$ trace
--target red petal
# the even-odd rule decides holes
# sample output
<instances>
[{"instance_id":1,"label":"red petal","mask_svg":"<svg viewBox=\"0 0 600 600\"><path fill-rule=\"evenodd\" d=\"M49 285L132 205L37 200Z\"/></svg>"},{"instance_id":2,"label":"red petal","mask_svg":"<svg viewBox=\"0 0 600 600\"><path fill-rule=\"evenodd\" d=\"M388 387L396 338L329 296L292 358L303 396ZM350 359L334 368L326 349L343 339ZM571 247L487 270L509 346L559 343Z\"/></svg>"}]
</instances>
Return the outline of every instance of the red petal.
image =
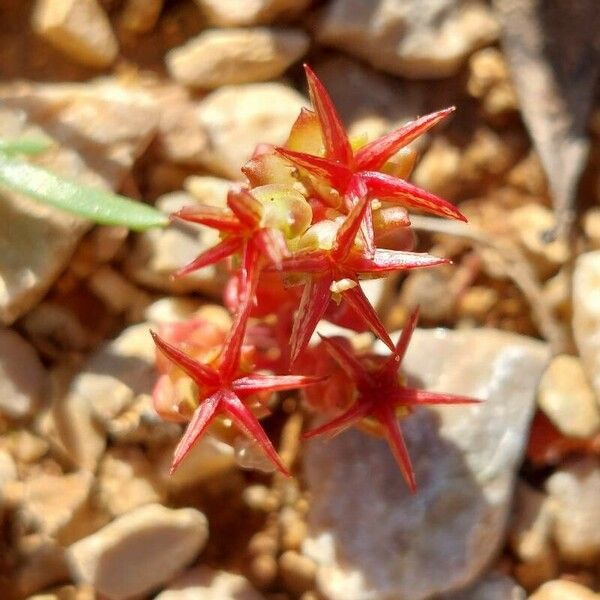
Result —
<instances>
[{"instance_id":1,"label":"red petal","mask_svg":"<svg viewBox=\"0 0 600 600\"><path fill-rule=\"evenodd\" d=\"M155 333L151 331L152 338L160 351L170 360L179 367L196 382L201 385L214 386L219 384L220 379L218 374L214 369L195 360L174 346L168 343Z\"/></svg>"},{"instance_id":2,"label":"red petal","mask_svg":"<svg viewBox=\"0 0 600 600\"><path fill-rule=\"evenodd\" d=\"M240 250L242 245L242 241L239 237L231 236L220 242L216 245L201 254L195 259L177 271L171 276L175 278L181 277L206 266L211 265L218 262Z\"/></svg>"},{"instance_id":3,"label":"red petal","mask_svg":"<svg viewBox=\"0 0 600 600\"><path fill-rule=\"evenodd\" d=\"M429 405L464 404L477 404L482 401L467 397L450 394L433 392L412 388L402 388L396 399L396 403L400 405Z\"/></svg>"},{"instance_id":4,"label":"red petal","mask_svg":"<svg viewBox=\"0 0 600 600\"><path fill-rule=\"evenodd\" d=\"M358 231L363 221L366 212L369 207L369 202L366 194L355 204L336 233L331 255L336 261L342 261L348 256L354 245Z\"/></svg>"},{"instance_id":5,"label":"red petal","mask_svg":"<svg viewBox=\"0 0 600 600\"><path fill-rule=\"evenodd\" d=\"M194 205L196 206L185 207L177 212L172 214L170 218L175 218L194 223L200 224L226 232L236 233L240 232L242 228L238 219L228 211L220 208L206 205Z\"/></svg>"},{"instance_id":6,"label":"red petal","mask_svg":"<svg viewBox=\"0 0 600 600\"><path fill-rule=\"evenodd\" d=\"M356 401L350 408L341 415L328 422L323 425L306 432L302 435L305 439L324 434L334 436L366 417L369 413L371 408L371 403L367 402Z\"/></svg>"},{"instance_id":7,"label":"red petal","mask_svg":"<svg viewBox=\"0 0 600 600\"><path fill-rule=\"evenodd\" d=\"M347 265L362 274L383 274L398 271L434 266L451 262L449 259L434 256L424 253L407 252L383 249L377 249L372 257L361 255L350 255L346 262Z\"/></svg>"},{"instance_id":8,"label":"red petal","mask_svg":"<svg viewBox=\"0 0 600 600\"><path fill-rule=\"evenodd\" d=\"M280 230L272 228L262 228L254 234L253 239L260 250L267 256L277 269L281 269L283 259L289 254L284 235Z\"/></svg>"},{"instance_id":9,"label":"red petal","mask_svg":"<svg viewBox=\"0 0 600 600\"><path fill-rule=\"evenodd\" d=\"M253 197L251 193L242 188L238 190L230 190L227 197L227 203L229 207L243 224L252 229L256 228L259 224L263 213L262 205L257 199Z\"/></svg>"},{"instance_id":10,"label":"red petal","mask_svg":"<svg viewBox=\"0 0 600 600\"><path fill-rule=\"evenodd\" d=\"M298 376L290 375L286 376L266 375L255 374L238 379L233 382L233 388L235 392L247 394L255 393L261 391L281 391L305 387L323 382L327 377L311 376Z\"/></svg>"},{"instance_id":11,"label":"red petal","mask_svg":"<svg viewBox=\"0 0 600 600\"><path fill-rule=\"evenodd\" d=\"M391 406L385 405L378 413L378 417L384 428L386 434L386 438L396 461L406 481L409 488L412 493L416 493L416 481L409 454L395 414Z\"/></svg>"},{"instance_id":12,"label":"red petal","mask_svg":"<svg viewBox=\"0 0 600 600\"><path fill-rule=\"evenodd\" d=\"M320 80L308 65L304 65L305 70L308 82L310 97L314 108L319 118L327 157L350 167L353 159L353 153L343 124L328 93Z\"/></svg>"},{"instance_id":13,"label":"red petal","mask_svg":"<svg viewBox=\"0 0 600 600\"><path fill-rule=\"evenodd\" d=\"M276 147L276 152L297 166L303 168L311 175L317 178L324 181L331 186L339 190L345 190L352 175L351 171L346 167L326 158L323 158L309 154L295 151L282 147Z\"/></svg>"},{"instance_id":14,"label":"red petal","mask_svg":"<svg viewBox=\"0 0 600 600\"><path fill-rule=\"evenodd\" d=\"M222 395L222 391L220 390L211 396L205 399L195 411L192 418L174 452L174 456L170 470L170 474L173 474L187 454L195 445L200 439L216 415Z\"/></svg>"},{"instance_id":15,"label":"red petal","mask_svg":"<svg viewBox=\"0 0 600 600\"><path fill-rule=\"evenodd\" d=\"M287 272L310 273L318 273L327 270L329 263L323 251L319 250L302 253L299 253L293 256L287 257L282 260L282 269Z\"/></svg>"},{"instance_id":16,"label":"red petal","mask_svg":"<svg viewBox=\"0 0 600 600\"><path fill-rule=\"evenodd\" d=\"M223 409L229 414L236 424L242 428L247 434L252 439L258 443L268 457L282 474L289 476L290 474L257 419L248 407L230 390L223 390Z\"/></svg>"},{"instance_id":17,"label":"red petal","mask_svg":"<svg viewBox=\"0 0 600 600\"><path fill-rule=\"evenodd\" d=\"M331 294L330 289L331 281L330 277L325 276L317 279L312 279L305 285L299 308L294 320L290 343L290 365L292 365L300 354L307 346L312 335L315 330L318 323L324 314L329 303Z\"/></svg>"},{"instance_id":18,"label":"red petal","mask_svg":"<svg viewBox=\"0 0 600 600\"><path fill-rule=\"evenodd\" d=\"M326 346L328 351L337 362L355 385L361 385L372 381L369 373L363 367L359 360L347 346L339 340L335 338L330 338L321 336L322 341Z\"/></svg>"},{"instance_id":19,"label":"red petal","mask_svg":"<svg viewBox=\"0 0 600 600\"><path fill-rule=\"evenodd\" d=\"M386 174L373 171L365 171L361 173L361 177L367 186L370 196L389 201L397 201L401 204L434 214L463 221L467 220L453 204L406 181Z\"/></svg>"},{"instance_id":20,"label":"red petal","mask_svg":"<svg viewBox=\"0 0 600 600\"><path fill-rule=\"evenodd\" d=\"M424 133L454 111L456 107L451 107L426 115L406 124L399 128L366 145L356 152L355 158L355 162L357 170L379 170L384 164L388 160L398 151Z\"/></svg>"},{"instance_id":21,"label":"red petal","mask_svg":"<svg viewBox=\"0 0 600 600\"><path fill-rule=\"evenodd\" d=\"M361 317L377 337L379 337L393 352L394 348L393 343L384 325L364 294L359 284L355 287L347 290L343 292L343 297Z\"/></svg>"},{"instance_id":22,"label":"red petal","mask_svg":"<svg viewBox=\"0 0 600 600\"><path fill-rule=\"evenodd\" d=\"M396 372L398 369L404 357L409 343L417 324L419 316L418 306L409 317L406 322L395 346L395 351L386 363L384 367L384 371L389 372Z\"/></svg>"}]
</instances>

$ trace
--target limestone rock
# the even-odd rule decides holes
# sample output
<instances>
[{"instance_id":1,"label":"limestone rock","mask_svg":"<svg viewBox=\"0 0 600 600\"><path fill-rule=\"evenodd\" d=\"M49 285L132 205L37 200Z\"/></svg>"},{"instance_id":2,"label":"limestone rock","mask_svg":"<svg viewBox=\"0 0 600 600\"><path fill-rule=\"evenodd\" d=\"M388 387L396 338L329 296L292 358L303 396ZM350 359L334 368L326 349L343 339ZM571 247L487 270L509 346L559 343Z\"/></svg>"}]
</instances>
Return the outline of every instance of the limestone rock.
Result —
<instances>
[{"instance_id":1,"label":"limestone rock","mask_svg":"<svg viewBox=\"0 0 600 600\"><path fill-rule=\"evenodd\" d=\"M212 93L201 101L199 110L200 120L210 140L205 161L207 166L216 173L232 179L241 179L240 167L249 159L258 143L282 144L286 141L291 127L298 115L301 108L307 105L307 101L292 88L278 83L258 83L236 86L227 86Z\"/></svg>"},{"instance_id":2,"label":"limestone rock","mask_svg":"<svg viewBox=\"0 0 600 600\"><path fill-rule=\"evenodd\" d=\"M62 541L72 539L72 532L81 527L76 521L83 519L86 512L86 504L88 500L93 480L91 473L84 471L63 475L54 475L46 474L34 475L24 483L23 492L18 518L25 528Z\"/></svg>"},{"instance_id":3,"label":"limestone rock","mask_svg":"<svg viewBox=\"0 0 600 600\"><path fill-rule=\"evenodd\" d=\"M551 475L546 484L550 497L555 501L554 518L554 539L562 556L567 560L586 564L593 563L600 555L600 515L597 508L600 504L600 464L595 458L585 458L568 464Z\"/></svg>"},{"instance_id":4,"label":"limestone rock","mask_svg":"<svg viewBox=\"0 0 600 600\"><path fill-rule=\"evenodd\" d=\"M336 47L365 60L375 67L396 75L418 78L446 77L456 72L468 54L474 50L495 40L498 34L498 27L489 9L481 2L469 2L462 0L435 0L424 3L417 0L334 0L325 7L324 13L317 26L317 38L323 44Z\"/></svg>"},{"instance_id":5,"label":"limestone rock","mask_svg":"<svg viewBox=\"0 0 600 600\"><path fill-rule=\"evenodd\" d=\"M224 85L248 83L267 80L278 77L290 66L301 58L308 50L309 38L302 30L288 29L250 28L252 29L218 29L205 31L182 46L171 50L166 57L167 68L172 78L185 85L195 87L213 89Z\"/></svg>"},{"instance_id":6,"label":"limestone rock","mask_svg":"<svg viewBox=\"0 0 600 600\"><path fill-rule=\"evenodd\" d=\"M11 418L17 419L31 416L42 400L48 383L46 371L32 346L16 332L9 329L0 329L0 413Z\"/></svg>"},{"instance_id":7,"label":"limestone rock","mask_svg":"<svg viewBox=\"0 0 600 600\"><path fill-rule=\"evenodd\" d=\"M33 16L33 27L36 32L54 46L61 50L71 59L88 66L101 68L108 67L116 58L118 54L118 43L106 14L97 0L38 0Z\"/></svg>"},{"instance_id":8,"label":"limestone rock","mask_svg":"<svg viewBox=\"0 0 600 600\"><path fill-rule=\"evenodd\" d=\"M529 597L529 600L600 600L600 595L594 592L588 588L575 582L566 580L554 580L546 583L539 588L534 594Z\"/></svg>"},{"instance_id":9,"label":"limestone rock","mask_svg":"<svg viewBox=\"0 0 600 600\"><path fill-rule=\"evenodd\" d=\"M586 373L596 395L596 399L600 402L600 298L598 291L600 284L600 250L581 254L576 261L573 276L573 319L572 324L575 341Z\"/></svg>"},{"instance_id":10,"label":"limestone rock","mask_svg":"<svg viewBox=\"0 0 600 600\"><path fill-rule=\"evenodd\" d=\"M210 228L175 220L169 228L151 230L137 235L134 246L124 264L127 274L139 284L171 293L198 291L214 296L220 296L226 273L223 263L207 266L181 278L172 279L173 273L196 258L199 254L218 243L219 239L218 232ZM155 205L167 215L186 206L192 206L197 203L194 197L182 192L176 192L162 196ZM216 198L211 204L224 207L225 198Z\"/></svg>"},{"instance_id":11,"label":"limestone rock","mask_svg":"<svg viewBox=\"0 0 600 600\"><path fill-rule=\"evenodd\" d=\"M582 365L577 357L566 355L558 355L553 358L541 380L538 392L538 405L561 432L567 436L583 438L590 437L600 429L600 408L596 401L594 393L588 382Z\"/></svg>"},{"instance_id":12,"label":"limestone rock","mask_svg":"<svg viewBox=\"0 0 600 600\"><path fill-rule=\"evenodd\" d=\"M148 593L170 580L196 557L205 544L208 536L207 519L199 511L189 508L174 510L155 504L141 507L118 518L98 532L71 545L66 552L72 577L77 581L91 584L98 593L112 600L123 600Z\"/></svg>"},{"instance_id":13,"label":"limestone rock","mask_svg":"<svg viewBox=\"0 0 600 600\"><path fill-rule=\"evenodd\" d=\"M100 502L112 516L119 516L145 504L158 503L165 501L166 497L165 491L154 472L152 465L143 452L137 448L120 446L109 449L103 458L100 464L97 484L98 488L97 494Z\"/></svg>"},{"instance_id":14,"label":"limestone rock","mask_svg":"<svg viewBox=\"0 0 600 600\"><path fill-rule=\"evenodd\" d=\"M262 600L263 596L257 592L245 578L239 575L227 572L214 570L208 567L199 566L184 573L172 581L166 589L156 596L155 600Z\"/></svg>"},{"instance_id":15,"label":"limestone rock","mask_svg":"<svg viewBox=\"0 0 600 600\"><path fill-rule=\"evenodd\" d=\"M296 16L310 4L311 0L196 0L198 6L210 24L220 27L237 26L245 26L269 23L281 18L290 18Z\"/></svg>"},{"instance_id":16,"label":"limestone rock","mask_svg":"<svg viewBox=\"0 0 600 600\"><path fill-rule=\"evenodd\" d=\"M418 600L464 588L476 580L502 541L511 502L514 480L527 438L527 429L534 407L535 389L549 355L546 345L524 337L489 329L467 331L417 330L404 360L404 370L416 383L429 389L480 398L484 402L474 406L452 406L418 410L401 424L416 473L418 493L411 496L385 442L351 430L329 441L316 440L306 446L304 467L312 502L308 517L309 533L302 550L318 562L317 584L320 591L330 600L352 600L371 596L383 599Z\"/></svg>"}]
</instances>

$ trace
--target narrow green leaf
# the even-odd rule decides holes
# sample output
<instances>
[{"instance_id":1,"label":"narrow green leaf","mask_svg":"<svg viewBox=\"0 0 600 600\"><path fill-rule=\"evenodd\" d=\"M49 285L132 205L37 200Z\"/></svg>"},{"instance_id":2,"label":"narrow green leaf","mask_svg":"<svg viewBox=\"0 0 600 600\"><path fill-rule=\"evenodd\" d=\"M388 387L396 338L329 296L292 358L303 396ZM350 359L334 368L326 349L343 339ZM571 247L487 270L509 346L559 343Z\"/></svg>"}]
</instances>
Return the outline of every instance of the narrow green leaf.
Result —
<instances>
[{"instance_id":1,"label":"narrow green leaf","mask_svg":"<svg viewBox=\"0 0 600 600\"><path fill-rule=\"evenodd\" d=\"M0 152L10 155L19 154L36 155L46 150L52 146L52 141L49 139L40 135L41 136L25 136L16 138L0 139Z\"/></svg>"},{"instance_id":2,"label":"narrow green leaf","mask_svg":"<svg viewBox=\"0 0 600 600\"><path fill-rule=\"evenodd\" d=\"M15 191L45 203L104 225L121 225L133 230L139 231L155 227L164 227L169 223L168 217L159 211L145 204L98 189L82 185L60 177L40 167L0 154L0 183Z\"/></svg>"}]
</instances>

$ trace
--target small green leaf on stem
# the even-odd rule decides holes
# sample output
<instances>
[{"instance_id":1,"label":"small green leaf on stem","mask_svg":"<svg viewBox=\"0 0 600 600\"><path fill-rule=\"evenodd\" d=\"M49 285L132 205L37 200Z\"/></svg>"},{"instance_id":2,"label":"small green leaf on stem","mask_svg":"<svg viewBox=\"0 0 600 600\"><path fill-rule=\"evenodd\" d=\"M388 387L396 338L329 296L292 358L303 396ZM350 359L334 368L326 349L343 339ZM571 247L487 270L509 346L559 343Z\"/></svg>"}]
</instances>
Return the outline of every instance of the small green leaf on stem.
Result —
<instances>
[{"instance_id":1,"label":"small green leaf on stem","mask_svg":"<svg viewBox=\"0 0 600 600\"><path fill-rule=\"evenodd\" d=\"M56 175L42 168L7 156L0 153L0 183L14 191L103 225L119 225L137 231L166 226L169 221L167 216L152 207L125 197L95 188L82 185Z\"/></svg>"}]
</instances>

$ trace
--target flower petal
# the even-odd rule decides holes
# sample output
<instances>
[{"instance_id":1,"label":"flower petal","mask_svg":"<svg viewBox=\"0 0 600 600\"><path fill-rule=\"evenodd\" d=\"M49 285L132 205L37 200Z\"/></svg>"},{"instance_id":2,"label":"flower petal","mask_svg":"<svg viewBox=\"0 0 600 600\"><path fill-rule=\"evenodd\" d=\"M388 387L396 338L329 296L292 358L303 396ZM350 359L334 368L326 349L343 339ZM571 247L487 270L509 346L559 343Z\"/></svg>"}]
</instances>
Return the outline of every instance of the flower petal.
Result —
<instances>
[{"instance_id":1,"label":"flower petal","mask_svg":"<svg viewBox=\"0 0 600 600\"><path fill-rule=\"evenodd\" d=\"M227 202L228 206L243 224L247 227L251 229L257 228L262 217L262 204L247 190L242 188L235 190L229 190L227 197Z\"/></svg>"},{"instance_id":2,"label":"flower petal","mask_svg":"<svg viewBox=\"0 0 600 600\"><path fill-rule=\"evenodd\" d=\"M204 225L225 232L238 233L242 228L241 224L234 214L222 208L200 204L183 208L176 212L171 214L171 218Z\"/></svg>"},{"instance_id":3,"label":"flower petal","mask_svg":"<svg viewBox=\"0 0 600 600\"><path fill-rule=\"evenodd\" d=\"M407 349L409 343L417 324L419 316L419 309L417 307L408 318L403 328L395 347L395 351L385 364L384 369L385 372L395 372L399 369Z\"/></svg>"},{"instance_id":4,"label":"flower petal","mask_svg":"<svg viewBox=\"0 0 600 600\"><path fill-rule=\"evenodd\" d=\"M359 360L349 348L338 339L320 336L329 353L336 361L348 376L352 380L354 384L359 386L366 383L372 382L369 373L363 367Z\"/></svg>"},{"instance_id":5,"label":"flower petal","mask_svg":"<svg viewBox=\"0 0 600 600\"><path fill-rule=\"evenodd\" d=\"M155 344L162 353L196 382L201 385L210 386L218 385L220 380L219 375L214 369L195 360L171 344L164 340L154 332L150 331Z\"/></svg>"},{"instance_id":6,"label":"flower petal","mask_svg":"<svg viewBox=\"0 0 600 600\"><path fill-rule=\"evenodd\" d=\"M222 390L222 399L223 409L233 420L236 424L241 427L252 440L256 441L271 461L283 475L290 476L288 469L284 464L258 421L250 409L230 390Z\"/></svg>"},{"instance_id":7,"label":"flower petal","mask_svg":"<svg viewBox=\"0 0 600 600\"><path fill-rule=\"evenodd\" d=\"M347 260L346 264L361 274L375 274L382 275L392 272L434 266L451 262L449 259L438 257L424 253L407 252L383 249L377 249L372 257L361 255L350 255Z\"/></svg>"},{"instance_id":8,"label":"flower petal","mask_svg":"<svg viewBox=\"0 0 600 600\"><path fill-rule=\"evenodd\" d=\"M367 186L370 197L375 197L381 200L396 201L401 204L437 215L464 221L468 220L453 204L406 181L386 174L373 171L363 171L361 177Z\"/></svg>"},{"instance_id":9,"label":"flower petal","mask_svg":"<svg viewBox=\"0 0 600 600\"><path fill-rule=\"evenodd\" d=\"M197 258L181 268L172 275L173 278L178 278L204 267L218 262L240 250L242 246L242 239L236 236L230 236L213 247L200 254Z\"/></svg>"},{"instance_id":10,"label":"flower petal","mask_svg":"<svg viewBox=\"0 0 600 600\"><path fill-rule=\"evenodd\" d=\"M271 228L262 228L253 235L253 240L256 245L269 259L273 263L277 269L281 269L282 261L289 253L283 233L279 229Z\"/></svg>"},{"instance_id":11,"label":"flower petal","mask_svg":"<svg viewBox=\"0 0 600 600\"><path fill-rule=\"evenodd\" d=\"M342 261L348 256L354 245L357 235L369 206L369 202L367 196L363 195L353 207L337 231L331 253L332 258L338 261Z\"/></svg>"},{"instance_id":12,"label":"flower petal","mask_svg":"<svg viewBox=\"0 0 600 600\"><path fill-rule=\"evenodd\" d=\"M355 159L356 168L360 170L379 170L384 164L389 159L401 149L413 141L454 111L456 107L451 107L426 115L408 123L401 127L364 146L356 152Z\"/></svg>"},{"instance_id":13,"label":"flower petal","mask_svg":"<svg viewBox=\"0 0 600 600\"><path fill-rule=\"evenodd\" d=\"M308 65L304 65L305 72L307 77L310 97L314 108L318 116L322 132L326 155L330 159L337 161L344 165L350 166L353 159L353 153L343 124L328 93L320 80Z\"/></svg>"},{"instance_id":14,"label":"flower petal","mask_svg":"<svg viewBox=\"0 0 600 600\"><path fill-rule=\"evenodd\" d=\"M220 390L211 396L205 399L195 411L185 431L174 452L172 464L170 470L170 474L173 474L188 453L201 438L217 413L222 395L222 391Z\"/></svg>"},{"instance_id":15,"label":"flower petal","mask_svg":"<svg viewBox=\"0 0 600 600\"><path fill-rule=\"evenodd\" d=\"M305 153L295 151L282 147L275 147L276 152L297 166L306 170L309 174L335 188L335 189L344 191L352 175L351 171L346 167L329 159Z\"/></svg>"},{"instance_id":16,"label":"flower petal","mask_svg":"<svg viewBox=\"0 0 600 600\"><path fill-rule=\"evenodd\" d=\"M395 399L397 405L405 405L409 406L416 405L432 405L463 404L477 404L482 401L472 398L450 394L429 391L420 389L403 387Z\"/></svg>"},{"instance_id":17,"label":"flower petal","mask_svg":"<svg viewBox=\"0 0 600 600\"><path fill-rule=\"evenodd\" d=\"M327 379L327 377L314 376L276 375L269 375L254 374L233 381L233 390L238 393L250 394L262 391L281 391L302 388L320 383Z\"/></svg>"},{"instance_id":18,"label":"flower petal","mask_svg":"<svg viewBox=\"0 0 600 600\"><path fill-rule=\"evenodd\" d=\"M320 426L308 431L303 434L303 438L308 439L316 436L325 434L333 437L364 418L370 413L371 403L357 400L351 407L342 414L328 422Z\"/></svg>"},{"instance_id":19,"label":"flower petal","mask_svg":"<svg viewBox=\"0 0 600 600\"><path fill-rule=\"evenodd\" d=\"M290 365L292 365L298 357L301 352L305 349L319 321L324 314L329 303L331 294L330 290L331 278L327 276L310 279L304 288L298 311L294 320L290 342Z\"/></svg>"},{"instance_id":20,"label":"flower petal","mask_svg":"<svg viewBox=\"0 0 600 600\"><path fill-rule=\"evenodd\" d=\"M377 337L378 337L393 351L394 345L385 327L381 321L375 310L369 302L359 284L353 288L347 290L343 292L343 297L361 317Z\"/></svg>"}]
</instances>

